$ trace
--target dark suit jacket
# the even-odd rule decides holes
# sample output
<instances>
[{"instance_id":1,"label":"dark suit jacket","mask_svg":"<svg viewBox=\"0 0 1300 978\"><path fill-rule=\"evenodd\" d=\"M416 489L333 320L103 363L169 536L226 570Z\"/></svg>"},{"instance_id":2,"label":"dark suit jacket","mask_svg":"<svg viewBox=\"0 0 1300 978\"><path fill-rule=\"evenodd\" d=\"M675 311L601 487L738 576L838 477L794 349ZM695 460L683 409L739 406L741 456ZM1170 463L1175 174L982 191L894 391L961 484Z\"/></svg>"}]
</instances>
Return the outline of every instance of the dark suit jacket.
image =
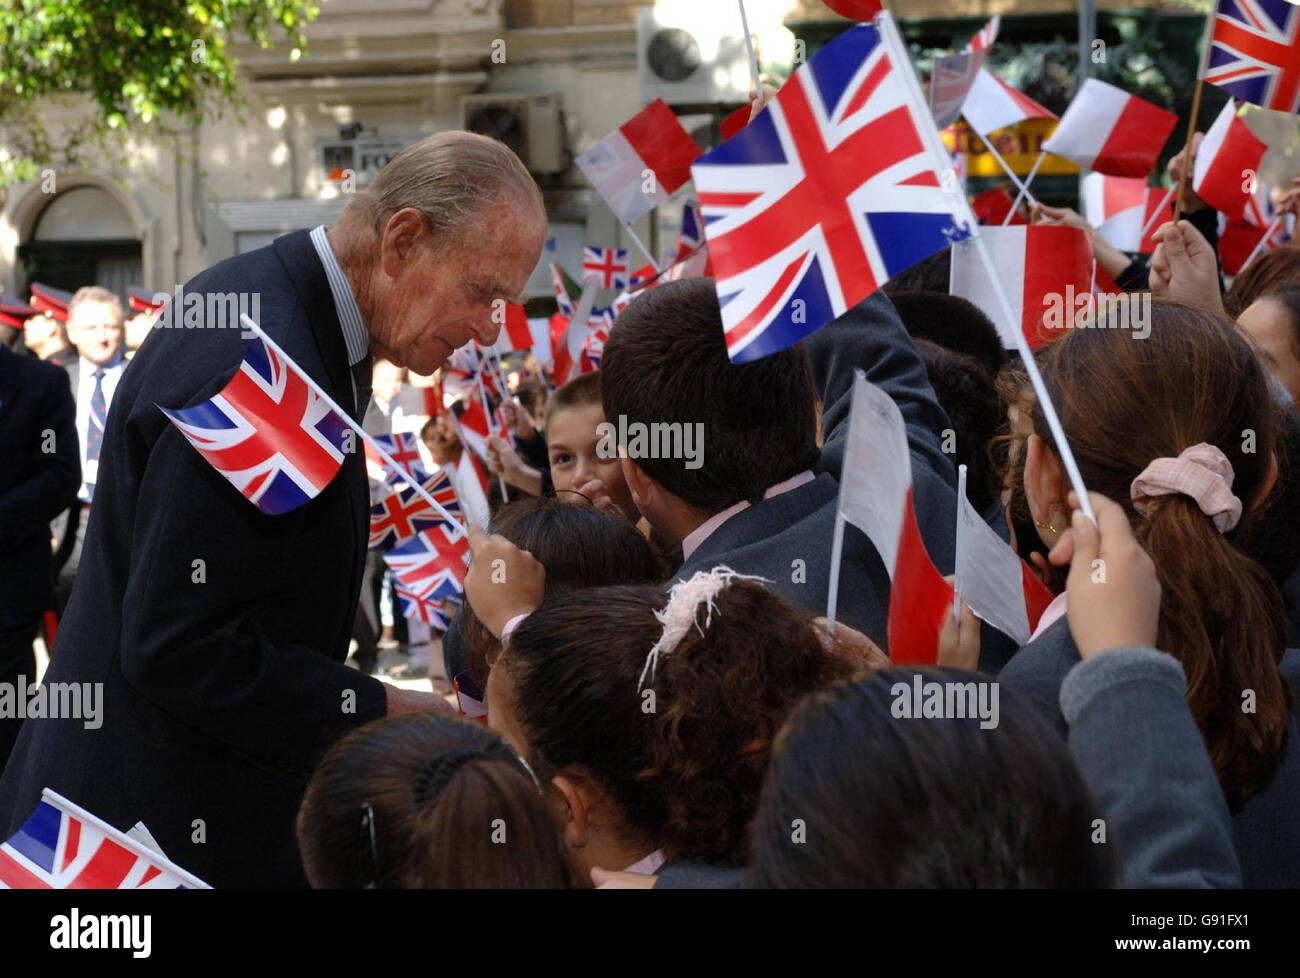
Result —
<instances>
[{"instance_id":1,"label":"dark suit jacket","mask_svg":"<svg viewBox=\"0 0 1300 978\"><path fill-rule=\"evenodd\" d=\"M867 379L889 393L898 405L906 425L911 458L914 502L918 523L931 558L942 573L952 574L955 556L955 476L951 460L940 451L940 436L949 423L933 392L923 364L895 309L883 293L876 293L805 341L823 408L823 450L815 481L747 508L726 521L705 540L678 572L677 580L723 563L738 571L769 578L772 589L797 606L816 614L825 614L829 583L829 561L855 369L863 370ZM846 528L840 573L838 618L885 646L890 584L886 567L865 534L849 524Z\"/></svg>"},{"instance_id":2,"label":"dark suit jacket","mask_svg":"<svg viewBox=\"0 0 1300 978\"><path fill-rule=\"evenodd\" d=\"M1288 742L1273 780L1232 815L1233 840L1241 866L1243 884L1247 887L1300 887L1300 813L1300 726L1293 711L1289 724ZM1062 682L1080 657L1065 618L1061 618L1017 653L999 674L999 681L1022 688L1035 695L1048 713L1065 729L1058 702ZM1300 651L1288 650L1281 661L1281 671L1294 690L1300 689Z\"/></svg>"},{"instance_id":3,"label":"dark suit jacket","mask_svg":"<svg viewBox=\"0 0 1300 978\"><path fill-rule=\"evenodd\" d=\"M109 414L79 578L58 637L47 681L104 683L103 729L86 730L82 721L48 719L26 723L0 786L0 828L16 829L34 808L45 785L122 829L141 819L171 859L216 887L304 885L294 833L294 819L308 778L322 751L340 735L386 712L383 684L344 665L366 552L368 503L363 454L357 450L318 498L284 515L264 516L188 444L158 408L191 406L221 391L241 362L245 343L239 329L156 329L125 370ZM328 283L307 232L298 232L203 272L185 286L186 292L260 293L261 326L339 403L352 404L348 359Z\"/></svg>"},{"instance_id":4,"label":"dark suit jacket","mask_svg":"<svg viewBox=\"0 0 1300 978\"><path fill-rule=\"evenodd\" d=\"M74 406L65 373L59 368L31 357L14 354L0 345L0 473L0 622L36 619L50 604L52 577L49 522L74 501L81 480ZM53 437L47 443L46 431Z\"/></svg>"}]
</instances>

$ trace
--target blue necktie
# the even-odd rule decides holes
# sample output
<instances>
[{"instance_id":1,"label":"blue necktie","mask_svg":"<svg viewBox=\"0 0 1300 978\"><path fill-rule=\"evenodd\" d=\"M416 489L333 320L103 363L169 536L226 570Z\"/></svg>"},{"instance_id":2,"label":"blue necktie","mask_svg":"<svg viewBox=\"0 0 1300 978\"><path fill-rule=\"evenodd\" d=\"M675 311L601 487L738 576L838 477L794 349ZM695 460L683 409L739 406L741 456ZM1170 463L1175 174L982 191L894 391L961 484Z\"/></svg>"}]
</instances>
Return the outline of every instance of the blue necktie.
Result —
<instances>
[{"instance_id":1,"label":"blue necktie","mask_svg":"<svg viewBox=\"0 0 1300 978\"><path fill-rule=\"evenodd\" d=\"M94 371L95 385L91 399L87 435L86 457L88 462L98 462L104 433L105 420L107 411L103 388L104 367L99 367ZM87 484L88 492L93 496L93 484Z\"/></svg>"}]
</instances>

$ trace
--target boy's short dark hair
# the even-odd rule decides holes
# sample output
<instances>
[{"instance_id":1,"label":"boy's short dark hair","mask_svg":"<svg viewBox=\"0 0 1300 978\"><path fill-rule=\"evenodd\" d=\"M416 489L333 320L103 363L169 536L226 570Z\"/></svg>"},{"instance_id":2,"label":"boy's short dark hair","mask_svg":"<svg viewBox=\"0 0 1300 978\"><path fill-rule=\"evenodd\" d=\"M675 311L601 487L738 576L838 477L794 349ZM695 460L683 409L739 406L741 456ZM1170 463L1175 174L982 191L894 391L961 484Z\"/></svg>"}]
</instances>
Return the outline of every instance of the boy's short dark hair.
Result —
<instances>
[{"instance_id":1,"label":"boy's short dark hair","mask_svg":"<svg viewBox=\"0 0 1300 978\"><path fill-rule=\"evenodd\" d=\"M908 333L915 340L928 340L950 351L975 358L990 376L996 376L1005 362L1007 355L996 327L983 311L966 299L932 291L898 291L889 295Z\"/></svg>"},{"instance_id":2,"label":"boy's short dark hair","mask_svg":"<svg viewBox=\"0 0 1300 978\"><path fill-rule=\"evenodd\" d=\"M728 358L714 280L701 278L666 283L645 292L621 314L607 341L600 373L605 420L613 426L662 423L703 426L703 465L689 470L682 458L635 458L638 465L671 494L712 515L740 501L758 502L769 487L813 466L818 458L816 396L810 363L801 344L749 363L733 365Z\"/></svg>"},{"instance_id":3,"label":"boy's short dark hair","mask_svg":"<svg viewBox=\"0 0 1300 978\"><path fill-rule=\"evenodd\" d=\"M544 424L544 428L548 426L556 411L563 409L592 404L601 405L601 383L599 371L580 375L566 383L554 392L547 404Z\"/></svg>"}]
</instances>

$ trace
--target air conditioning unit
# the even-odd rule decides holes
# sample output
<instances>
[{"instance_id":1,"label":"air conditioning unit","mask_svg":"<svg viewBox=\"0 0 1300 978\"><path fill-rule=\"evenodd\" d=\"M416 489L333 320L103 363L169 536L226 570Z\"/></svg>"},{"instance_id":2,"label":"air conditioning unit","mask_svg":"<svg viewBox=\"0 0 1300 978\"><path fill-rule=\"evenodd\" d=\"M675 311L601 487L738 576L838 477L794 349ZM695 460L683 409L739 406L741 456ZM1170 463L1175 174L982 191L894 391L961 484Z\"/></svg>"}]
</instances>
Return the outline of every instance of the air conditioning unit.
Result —
<instances>
[{"instance_id":1,"label":"air conditioning unit","mask_svg":"<svg viewBox=\"0 0 1300 978\"><path fill-rule=\"evenodd\" d=\"M656 8L644 7L638 11L637 35L640 94L645 103L661 97L669 105L747 102L750 79L747 49L737 14L734 27L722 28L720 19L708 16L692 20L681 15L671 16Z\"/></svg>"},{"instance_id":2,"label":"air conditioning unit","mask_svg":"<svg viewBox=\"0 0 1300 978\"><path fill-rule=\"evenodd\" d=\"M491 136L506 144L517 154L531 172L539 174L559 173L566 169L564 129L562 115L562 96L558 94L491 93L463 96L461 107L462 128Z\"/></svg>"}]
</instances>

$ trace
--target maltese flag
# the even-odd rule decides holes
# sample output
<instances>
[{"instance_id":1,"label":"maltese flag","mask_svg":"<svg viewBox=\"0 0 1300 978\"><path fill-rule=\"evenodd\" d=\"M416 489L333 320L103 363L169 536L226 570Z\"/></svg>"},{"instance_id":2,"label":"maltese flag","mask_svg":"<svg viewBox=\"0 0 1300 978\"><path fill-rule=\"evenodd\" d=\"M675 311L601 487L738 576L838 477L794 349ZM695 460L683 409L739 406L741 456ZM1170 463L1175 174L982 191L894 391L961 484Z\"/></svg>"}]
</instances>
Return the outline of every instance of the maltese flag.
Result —
<instances>
[{"instance_id":1,"label":"maltese flag","mask_svg":"<svg viewBox=\"0 0 1300 978\"><path fill-rule=\"evenodd\" d=\"M1248 205L1258 181L1258 170L1267 147L1237 114L1235 103L1230 99L1203 139L1194 161L1192 186L1197 195L1231 221L1240 221L1246 218Z\"/></svg>"},{"instance_id":2,"label":"maltese flag","mask_svg":"<svg viewBox=\"0 0 1300 978\"><path fill-rule=\"evenodd\" d=\"M973 129L981 135L1034 118L1056 119L1055 115L1032 99L1008 85L987 69L980 68L962 106L961 113Z\"/></svg>"},{"instance_id":3,"label":"maltese flag","mask_svg":"<svg viewBox=\"0 0 1300 978\"><path fill-rule=\"evenodd\" d=\"M965 493L966 466L960 466L955 565L956 589L961 599L977 616L1013 639L1021 646L1028 643L1033 630L1053 596L1025 562L996 534L969 502Z\"/></svg>"},{"instance_id":4,"label":"maltese flag","mask_svg":"<svg viewBox=\"0 0 1300 978\"><path fill-rule=\"evenodd\" d=\"M1092 291L1094 257L1086 230L1081 228L1046 225L985 227L980 231L1011 305L1020 309L1020 319L1014 325L1007 323L993 287L971 241L957 242L951 251L950 294L970 300L994 322L1006 348L1016 349L1015 327L1023 330L1031 350L1062 334L1058 331L1075 323L1075 313L1087 307Z\"/></svg>"},{"instance_id":5,"label":"maltese flag","mask_svg":"<svg viewBox=\"0 0 1300 978\"><path fill-rule=\"evenodd\" d=\"M661 98L656 100L576 159L576 163L621 221L632 223L664 202L691 178L691 164L703 153L668 105ZM647 184L645 171L651 171L654 179Z\"/></svg>"},{"instance_id":6,"label":"maltese flag","mask_svg":"<svg viewBox=\"0 0 1300 978\"><path fill-rule=\"evenodd\" d=\"M1177 122L1176 114L1096 79L1088 78L1083 84L1050 137L1043 144L1043 150L1073 161L1082 167L1113 176L1146 177Z\"/></svg>"},{"instance_id":7,"label":"maltese flag","mask_svg":"<svg viewBox=\"0 0 1300 978\"><path fill-rule=\"evenodd\" d=\"M833 622L838 589L840 556L845 522L853 524L867 535L888 571L892 582L887 624L887 647L893 664L935 665L938 661L939 637L954 600L954 591L934 565L925 548L915 516L908 444L902 415L891 397L856 371L847 442L844 457L831 562L827 619Z\"/></svg>"},{"instance_id":8,"label":"maltese flag","mask_svg":"<svg viewBox=\"0 0 1300 978\"><path fill-rule=\"evenodd\" d=\"M1148 188L1144 177L1117 177L1095 172L1086 176L1083 182L1084 217L1113 247L1126 252L1138 252L1147 215Z\"/></svg>"}]
</instances>

